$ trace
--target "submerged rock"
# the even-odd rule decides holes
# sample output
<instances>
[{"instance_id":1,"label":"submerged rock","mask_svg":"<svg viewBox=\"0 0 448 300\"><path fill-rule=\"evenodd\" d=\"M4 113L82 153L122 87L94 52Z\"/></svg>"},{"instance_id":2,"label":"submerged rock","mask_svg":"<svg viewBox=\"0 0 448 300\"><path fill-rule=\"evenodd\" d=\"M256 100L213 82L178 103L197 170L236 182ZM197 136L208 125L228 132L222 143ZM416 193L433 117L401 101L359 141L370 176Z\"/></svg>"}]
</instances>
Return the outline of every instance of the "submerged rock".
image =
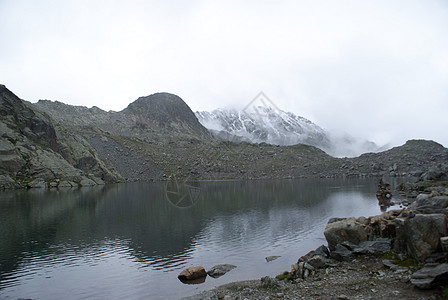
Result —
<instances>
[{"instance_id":1,"label":"submerged rock","mask_svg":"<svg viewBox=\"0 0 448 300\"><path fill-rule=\"evenodd\" d=\"M271 262L271 261L275 260L281 256L269 256L265 258L267 262Z\"/></svg>"},{"instance_id":2,"label":"submerged rock","mask_svg":"<svg viewBox=\"0 0 448 300\"><path fill-rule=\"evenodd\" d=\"M220 277L233 269L237 267L235 265L227 264L220 264L212 267L207 273L210 276L214 278L216 278Z\"/></svg>"},{"instance_id":3,"label":"submerged rock","mask_svg":"<svg viewBox=\"0 0 448 300\"><path fill-rule=\"evenodd\" d=\"M181 281L186 281L198 279L204 277L206 277L207 273L204 267L197 265L198 266L193 266L185 269L178 275L178 279L183 280Z\"/></svg>"}]
</instances>

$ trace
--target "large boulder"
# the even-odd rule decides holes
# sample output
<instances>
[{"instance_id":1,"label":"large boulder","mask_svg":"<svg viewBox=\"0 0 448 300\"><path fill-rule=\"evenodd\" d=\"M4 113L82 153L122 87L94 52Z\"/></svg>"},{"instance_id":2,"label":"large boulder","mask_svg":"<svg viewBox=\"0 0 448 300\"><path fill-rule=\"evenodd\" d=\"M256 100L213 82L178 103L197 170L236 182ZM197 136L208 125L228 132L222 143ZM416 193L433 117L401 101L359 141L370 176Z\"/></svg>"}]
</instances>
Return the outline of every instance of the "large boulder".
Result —
<instances>
[{"instance_id":1,"label":"large boulder","mask_svg":"<svg viewBox=\"0 0 448 300\"><path fill-rule=\"evenodd\" d=\"M178 280L179 279L183 281L193 280L201 278L206 277L207 273L203 266L198 265L196 266L192 266L183 270L178 276Z\"/></svg>"},{"instance_id":2,"label":"large boulder","mask_svg":"<svg viewBox=\"0 0 448 300\"><path fill-rule=\"evenodd\" d=\"M411 275L411 283L417 287L421 289L429 289L435 287L439 285L444 285L448 283L448 264L444 263L439 265L428 265Z\"/></svg>"},{"instance_id":3,"label":"large boulder","mask_svg":"<svg viewBox=\"0 0 448 300\"><path fill-rule=\"evenodd\" d=\"M424 261L434 253L441 250L440 237L447 236L447 217L443 214L417 214L413 217L407 218L396 218L396 238L394 247L396 251L404 251L419 261Z\"/></svg>"},{"instance_id":4,"label":"large boulder","mask_svg":"<svg viewBox=\"0 0 448 300\"><path fill-rule=\"evenodd\" d=\"M359 244L359 243L368 239L368 235L365 224L361 223L358 219L352 218L349 218L334 222L327 224L324 233L325 237L328 243L329 250L335 250L336 244L341 244L346 241L355 244Z\"/></svg>"}]
</instances>

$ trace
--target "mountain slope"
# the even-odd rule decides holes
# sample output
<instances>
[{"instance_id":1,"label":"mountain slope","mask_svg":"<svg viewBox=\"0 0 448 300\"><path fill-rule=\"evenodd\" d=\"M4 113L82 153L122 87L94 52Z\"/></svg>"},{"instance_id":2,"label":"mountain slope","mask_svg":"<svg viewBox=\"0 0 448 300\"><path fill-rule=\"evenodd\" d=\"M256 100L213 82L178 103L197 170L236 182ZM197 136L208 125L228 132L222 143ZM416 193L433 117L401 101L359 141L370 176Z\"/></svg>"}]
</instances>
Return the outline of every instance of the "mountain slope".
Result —
<instances>
[{"instance_id":1,"label":"mountain slope","mask_svg":"<svg viewBox=\"0 0 448 300\"><path fill-rule=\"evenodd\" d=\"M4 86L0 84L0 188L14 188L24 186L46 185L55 186L61 185L69 186L90 185L100 184L106 182L114 182L120 179L120 176L107 168L102 161L97 158L95 151L85 140L59 126L55 126L50 118L45 114L34 109L32 105L20 99Z\"/></svg>"},{"instance_id":2,"label":"mountain slope","mask_svg":"<svg viewBox=\"0 0 448 300\"><path fill-rule=\"evenodd\" d=\"M162 93L140 98L121 112L106 112L96 108L76 107L57 102L44 101L34 104L21 100L3 86L0 86L0 188L13 188L23 186L40 186L46 184L59 187L85 185L90 183L113 182L123 179L133 181L192 179L237 179L327 177L356 177L389 175L398 176L417 175L431 167L448 161L448 149L432 141L408 141L405 145L380 153L371 153L353 158L336 158L313 146L299 144L288 146L237 141L229 134L229 142L212 138L207 129L200 124L186 104L176 96ZM285 143L285 137L290 131L297 130L292 136L307 141L327 141L317 125L287 113L275 114L268 109L260 113L259 119L247 117L235 112L230 122L225 123L234 131L243 130L260 139L277 136ZM256 122L264 122L266 130L258 130Z\"/></svg>"},{"instance_id":3,"label":"mountain slope","mask_svg":"<svg viewBox=\"0 0 448 300\"><path fill-rule=\"evenodd\" d=\"M96 128L114 134L131 137L150 138L163 136L176 138L181 136L183 137L206 138L210 136L209 132L198 121L194 114L185 102L179 97L175 95L167 93L157 93L151 95L139 98L130 104L123 110L119 112L111 111L107 112L95 107L90 108L79 106L72 106L55 101L41 100L34 104L37 108L47 113L53 118L66 126L72 126L88 128Z\"/></svg>"},{"instance_id":4,"label":"mountain slope","mask_svg":"<svg viewBox=\"0 0 448 300\"><path fill-rule=\"evenodd\" d=\"M258 143L264 142L270 144L285 146L289 145L302 144L314 146L323 150L333 156L356 156L362 153L375 151L379 148L372 142L365 140L356 139L347 135L343 136L338 136L330 134L320 127L307 119L294 114L270 107L262 106L258 106L248 110L239 111L234 109L217 109L210 112L196 112L196 116L203 125L210 130L214 136L222 140L247 141Z\"/></svg>"},{"instance_id":5,"label":"mountain slope","mask_svg":"<svg viewBox=\"0 0 448 300\"><path fill-rule=\"evenodd\" d=\"M298 143L316 146L320 148L325 148L329 146L329 140L324 130L310 121L304 118L288 112L278 111L270 107L260 106L256 108L257 113L249 113L245 111L238 111L234 109L217 109L211 112L196 112L197 119L207 128L216 131L223 131L231 135L243 137L252 142L258 143L263 142L280 145L293 145Z\"/></svg>"}]
</instances>

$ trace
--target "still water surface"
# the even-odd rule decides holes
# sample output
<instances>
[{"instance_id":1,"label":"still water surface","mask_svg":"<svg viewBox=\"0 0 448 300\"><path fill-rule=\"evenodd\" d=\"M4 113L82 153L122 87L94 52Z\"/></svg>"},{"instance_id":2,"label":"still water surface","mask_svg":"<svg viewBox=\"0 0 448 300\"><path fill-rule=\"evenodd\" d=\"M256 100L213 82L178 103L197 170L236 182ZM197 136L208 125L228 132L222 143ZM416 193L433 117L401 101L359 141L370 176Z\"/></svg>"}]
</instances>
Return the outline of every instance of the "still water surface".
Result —
<instances>
[{"instance_id":1,"label":"still water surface","mask_svg":"<svg viewBox=\"0 0 448 300\"><path fill-rule=\"evenodd\" d=\"M195 182L195 204L188 208L179 208L166 199L166 183L130 183L72 190L0 192L0 299L32 298L37 299L175 299L233 281L259 278L266 275L274 276L288 269L301 256L325 242L323 230L330 217L367 216L381 213L375 197L377 179L352 179L348 180L296 180ZM210 277L201 285L186 285L177 280L177 275L184 268L198 263L207 269L222 263L233 264L238 267L217 280ZM265 256L282 256L276 260L266 263Z\"/></svg>"}]
</instances>

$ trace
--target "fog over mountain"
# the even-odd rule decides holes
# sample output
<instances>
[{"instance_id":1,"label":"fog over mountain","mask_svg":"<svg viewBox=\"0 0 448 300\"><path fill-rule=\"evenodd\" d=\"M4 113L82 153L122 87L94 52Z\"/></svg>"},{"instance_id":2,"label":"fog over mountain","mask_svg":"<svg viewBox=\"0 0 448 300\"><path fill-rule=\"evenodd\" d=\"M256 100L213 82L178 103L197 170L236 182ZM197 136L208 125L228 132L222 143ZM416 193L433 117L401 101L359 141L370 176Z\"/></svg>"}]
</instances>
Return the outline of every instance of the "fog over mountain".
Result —
<instances>
[{"instance_id":1,"label":"fog over mountain","mask_svg":"<svg viewBox=\"0 0 448 300\"><path fill-rule=\"evenodd\" d=\"M375 152L386 149L384 147L380 147L373 142L363 139L353 137L348 134L334 133L329 132L305 118L270 106L251 106L241 110L230 108L222 108L216 109L210 112L204 111L199 111L195 113L201 124L208 129L216 137L224 140L241 141L248 141L256 143L265 143L285 146L286 145L304 144L314 146L323 150L332 156L341 157L345 156L352 157L368 152Z\"/></svg>"}]
</instances>

